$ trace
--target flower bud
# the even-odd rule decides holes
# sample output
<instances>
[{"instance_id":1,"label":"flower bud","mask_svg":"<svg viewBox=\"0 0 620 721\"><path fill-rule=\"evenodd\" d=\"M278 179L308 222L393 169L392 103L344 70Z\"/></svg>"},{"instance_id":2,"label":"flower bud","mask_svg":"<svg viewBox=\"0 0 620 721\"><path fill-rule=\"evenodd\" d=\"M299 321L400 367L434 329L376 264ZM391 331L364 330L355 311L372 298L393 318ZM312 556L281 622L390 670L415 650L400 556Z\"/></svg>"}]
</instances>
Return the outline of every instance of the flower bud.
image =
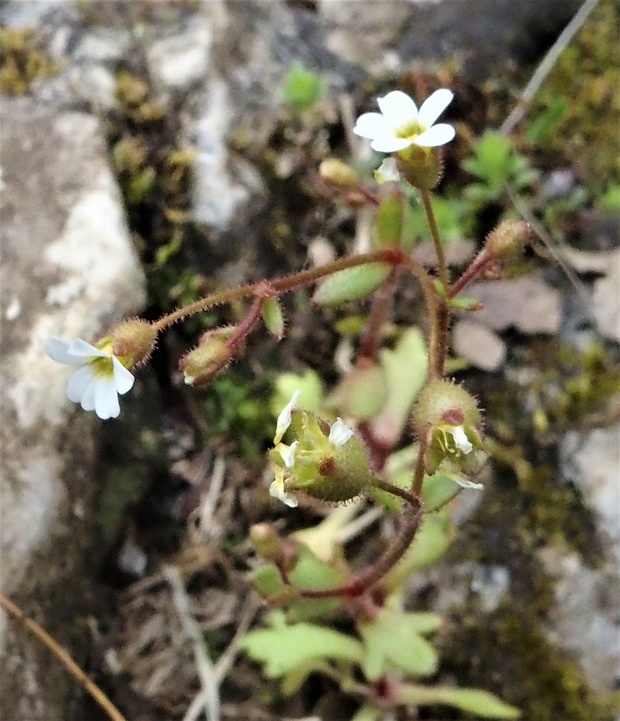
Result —
<instances>
[{"instance_id":1,"label":"flower bud","mask_svg":"<svg viewBox=\"0 0 620 721\"><path fill-rule=\"evenodd\" d=\"M266 298L261 310L263 320L268 331L279 341L283 338L286 324L283 312L280 304L277 298Z\"/></svg>"},{"instance_id":2,"label":"flower bud","mask_svg":"<svg viewBox=\"0 0 620 721\"><path fill-rule=\"evenodd\" d=\"M114 328L97 345L111 344L111 351L122 363L128 369L147 361L155 345L157 332L152 324L139 318L135 318L124 321Z\"/></svg>"},{"instance_id":3,"label":"flower bud","mask_svg":"<svg viewBox=\"0 0 620 721\"><path fill-rule=\"evenodd\" d=\"M235 328L231 326L216 329L205 333L201 338L198 346L185 355L179 362L179 366L184 375L185 383L196 387L208 384L215 376L226 368L235 355L235 351L227 343L228 338L233 334Z\"/></svg>"},{"instance_id":4,"label":"flower bud","mask_svg":"<svg viewBox=\"0 0 620 721\"><path fill-rule=\"evenodd\" d=\"M526 221L513 219L508 219L501 222L488 236L485 244L485 248L489 256L497 260L510 260L519 256L531 239L531 230L529 225Z\"/></svg>"},{"instance_id":5,"label":"flower bud","mask_svg":"<svg viewBox=\"0 0 620 721\"><path fill-rule=\"evenodd\" d=\"M350 190L358 186L359 181L358 176L352 168L336 158L328 158L321 163L319 167L319 176L326 185L343 190Z\"/></svg>"},{"instance_id":6,"label":"flower bud","mask_svg":"<svg viewBox=\"0 0 620 721\"><path fill-rule=\"evenodd\" d=\"M251 542L259 556L266 560L277 561L283 556L283 543L273 524L265 523L251 525L249 536Z\"/></svg>"},{"instance_id":7,"label":"flower bud","mask_svg":"<svg viewBox=\"0 0 620 721\"><path fill-rule=\"evenodd\" d=\"M414 144L396 154L398 169L401 175L410 185L421 190L432 190L440 180L443 170L440 150L435 147L422 147Z\"/></svg>"}]
</instances>

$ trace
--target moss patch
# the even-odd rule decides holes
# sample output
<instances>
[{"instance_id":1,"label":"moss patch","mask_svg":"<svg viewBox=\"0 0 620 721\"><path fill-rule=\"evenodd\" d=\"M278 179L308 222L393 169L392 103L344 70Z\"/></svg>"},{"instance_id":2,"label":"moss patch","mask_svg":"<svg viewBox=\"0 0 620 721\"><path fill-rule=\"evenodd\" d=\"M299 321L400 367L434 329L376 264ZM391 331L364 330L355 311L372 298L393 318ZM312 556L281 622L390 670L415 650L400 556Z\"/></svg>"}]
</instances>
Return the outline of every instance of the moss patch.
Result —
<instances>
[{"instance_id":1,"label":"moss patch","mask_svg":"<svg viewBox=\"0 0 620 721\"><path fill-rule=\"evenodd\" d=\"M37 47L33 30L26 28L0 28L0 92L12 95L23 95L29 92L31 83L37 78L50 76L56 73L58 69L55 63L42 50Z\"/></svg>"}]
</instances>

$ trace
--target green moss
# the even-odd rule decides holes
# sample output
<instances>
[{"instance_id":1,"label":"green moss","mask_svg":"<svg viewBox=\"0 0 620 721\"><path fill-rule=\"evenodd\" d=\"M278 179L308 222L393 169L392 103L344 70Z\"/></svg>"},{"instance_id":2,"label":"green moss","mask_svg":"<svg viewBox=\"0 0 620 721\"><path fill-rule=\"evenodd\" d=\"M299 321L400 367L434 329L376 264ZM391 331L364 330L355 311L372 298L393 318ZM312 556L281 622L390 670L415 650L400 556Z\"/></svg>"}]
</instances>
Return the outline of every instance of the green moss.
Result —
<instances>
[{"instance_id":1,"label":"green moss","mask_svg":"<svg viewBox=\"0 0 620 721\"><path fill-rule=\"evenodd\" d=\"M602 0L578 34L563 52L535 100L528 116L532 121L561 104L564 110L542 139L545 147L560 154L567 161L578 165L581 173L585 174L584 183L599 192L610 183L620 182L620 147L618 131L620 124L620 46L618 39L620 32L620 0Z\"/></svg>"},{"instance_id":2,"label":"green moss","mask_svg":"<svg viewBox=\"0 0 620 721\"><path fill-rule=\"evenodd\" d=\"M57 66L42 50L36 47L33 30L26 28L0 28L0 92L15 95L23 95L29 92L31 83L37 78L50 76L57 72Z\"/></svg>"},{"instance_id":3,"label":"green moss","mask_svg":"<svg viewBox=\"0 0 620 721\"><path fill-rule=\"evenodd\" d=\"M451 661L445 665L448 671L458 667L460 684L483 685L498 694L505 700L521 709L523 719L534 721L611 721L613 715L606 703L591 692L584 677L573 661L550 643L539 626L540 621L527 605L509 603L490 616L482 618L471 616L463 623L459 623L450 639Z\"/></svg>"}]
</instances>

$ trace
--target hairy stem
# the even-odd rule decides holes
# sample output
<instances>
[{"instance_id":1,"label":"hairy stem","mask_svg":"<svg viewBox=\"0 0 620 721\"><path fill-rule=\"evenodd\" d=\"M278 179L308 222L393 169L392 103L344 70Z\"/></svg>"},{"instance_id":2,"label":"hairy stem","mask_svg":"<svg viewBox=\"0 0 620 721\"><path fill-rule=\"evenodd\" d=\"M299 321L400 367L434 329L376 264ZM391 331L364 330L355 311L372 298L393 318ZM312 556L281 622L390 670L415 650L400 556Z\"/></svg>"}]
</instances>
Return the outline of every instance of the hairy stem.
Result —
<instances>
[{"instance_id":1,"label":"hairy stem","mask_svg":"<svg viewBox=\"0 0 620 721\"><path fill-rule=\"evenodd\" d=\"M275 294L281 294L312 283L339 271L376 262L383 262L395 265L403 263L403 253L392 249L382 249L375 251L340 259L320 267L300 272L270 281L269 285ZM218 305L236 300L256 294L265 284L264 280L256 283L214 293L176 310L164 316L160 320L153 324L154 330L160 331L172 325L176 322Z\"/></svg>"},{"instance_id":2,"label":"hairy stem","mask_svg":"<svg viewBox=\"0 0 620 721\"><path fill-rule=\"evenodd\" d=\"M380 288L376 290L373 296L371 310L365 327L357 357L358 361L363 358L374 360L378 354L383 327L390 312L395 292L397 288L400 275L400 267L394 267L390 275Z\"/></svg>"},{"instance_id":3,"label":"hairy stem","mask_svg":"<svg viewBox=\"0 0 620 721\"><path fill-rule=\"evenodd\" d=\"M439 279L446 290L449 284L449 275L443 246L432 205L431 196L429 190L421 190L421 195L427 220L431 233L437 257Z\"/></svg>"}]
</instances>

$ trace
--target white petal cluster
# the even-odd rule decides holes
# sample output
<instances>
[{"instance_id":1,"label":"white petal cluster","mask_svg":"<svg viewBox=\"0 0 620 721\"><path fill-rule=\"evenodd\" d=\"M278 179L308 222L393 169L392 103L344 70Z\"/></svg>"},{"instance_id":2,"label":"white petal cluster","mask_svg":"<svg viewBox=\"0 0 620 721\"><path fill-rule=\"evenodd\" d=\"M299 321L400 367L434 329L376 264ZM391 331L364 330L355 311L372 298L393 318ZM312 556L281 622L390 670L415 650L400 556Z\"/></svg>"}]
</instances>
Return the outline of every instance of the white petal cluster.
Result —
<instances>
[{"instance_id":1,"label":"white petal cluster","mask_svg":"<svg viewBox=\"0 0 620 721\"><path fill-rule=\"evenodd\" d=\"M104 420L118 417L120 410L118 396L126 393L132 388L135 379L132 373L126 369L116 356L80 339L69 340L53 337L48 340L45 347L46 354L53 360L77 368L67 383L67 396L72 402L79 403L84 410L89 411L94 410L97 416Z\"/></svg>"},{"instance_id":2,"label":"white petal cluster","mask_svg":"<svg viewBox=\"0 0 620 721\"><path fill-rule=\"evenodd\" d=\"M364 113L359 117L353 130L358 136L371 140L371 146L375 151L389 153L401 151L412 145L424 147L436 147L446 144L454 138L455 130L451 125L443 123L433 124L453 99L453 92L444 88L436 91L424 102L419 110L412 98L402 91L393 91L377 100L381 113Z\"/></svg>"}]
</instances>

